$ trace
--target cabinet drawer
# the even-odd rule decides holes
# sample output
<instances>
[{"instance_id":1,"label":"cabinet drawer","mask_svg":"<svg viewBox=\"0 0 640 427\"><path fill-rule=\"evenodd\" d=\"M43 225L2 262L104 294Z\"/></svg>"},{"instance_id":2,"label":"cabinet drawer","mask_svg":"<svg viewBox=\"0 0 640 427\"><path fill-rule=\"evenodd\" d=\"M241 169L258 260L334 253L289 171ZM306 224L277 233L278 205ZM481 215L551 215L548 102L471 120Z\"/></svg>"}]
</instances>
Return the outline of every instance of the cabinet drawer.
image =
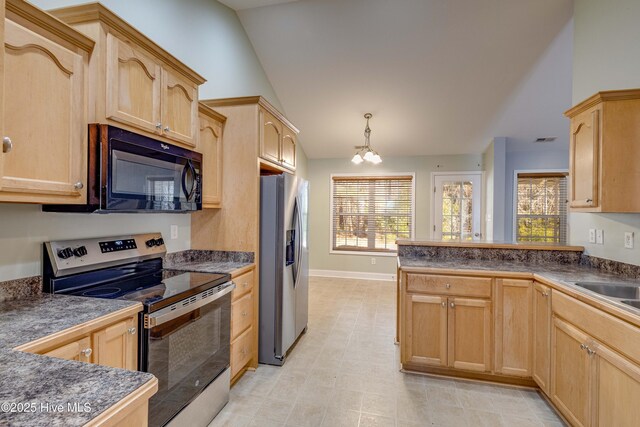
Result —
<instances>
[{"instance_id":1,"label":"cabinet drawer","mask_svg":"<svg viewBox=\"0 0 640 427\"><path fill-rule=\"evenodd\" d=\"M254 269L233 279L233 282L237 285L232 294L232 301L236 301L244 295L251 291L253 289L254 279Z\"/></svg>"},{"instance_id":2,"label":"cabinet drawer","mask_svg":"<svg viewBox=\"0 0 640 427\"><path fill-rule=\"evenodd\" d=\"M491 288L492 278L454 276L419 274L407 274L407 288L408 292L415 292L450 295L467 296L484 297L488 298L491 297Z\"/></svg>"},{"instance_id":3,"label":"cabinet drawer","mask_svg":"<svg viewBox=\"0 0 640 427\"><path fill-rule=\"evenodd\" d=\"M621 353L636 363L640 363L640 355L638 343L640 343L640 328L597 309L560 292L552 292L552 310L555 315L564 319L575 325L599 341Z\"/></svg>"},{"instance_id":4,"label":"cabinet drawer","mask_svg":"<svg viewBox=\"0 0 640 427\"><path fill-rule=\"evenodd\" d=\"M249 293L232 303L231 316L231 339L232 341L253 323L253 293L249 291Z\"/></svg>"},{"instance_id":5,"label":"cabinet drawer","mask_svg":"<svg viewBox=\"0 0 640 427\"><path fill-rule=\"evenodd\" d=\"M231 344L231 378L235 377L236 374L242 370L251 359L253 351L253 329L249 328L235 340Z\"/></svg>"}]
</instances>

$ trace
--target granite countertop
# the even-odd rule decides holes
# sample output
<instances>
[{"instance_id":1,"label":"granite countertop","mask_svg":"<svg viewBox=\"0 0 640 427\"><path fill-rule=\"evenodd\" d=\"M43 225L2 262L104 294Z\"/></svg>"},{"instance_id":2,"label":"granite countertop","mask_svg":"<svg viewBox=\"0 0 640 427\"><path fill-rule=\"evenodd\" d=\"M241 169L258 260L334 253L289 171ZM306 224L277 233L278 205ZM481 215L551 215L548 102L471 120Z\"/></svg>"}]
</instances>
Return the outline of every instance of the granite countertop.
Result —
<instances>
[{"instance_id":1,"label":"granite countertop","mask_svg":"<svg viewBox=\"0 0 640 427\"><path fill-rule=\"evenodd\" d=\"M220 273L229 274L236 270L247 267L253 264L252 262L222 261L201 261L197 262L184 263L179 265L172 265L169 269L175 270L208 273Z\"/></svg>"},{"instance_id":2,"label":"granite countertop","mask_svg":"<svg viewBox=\"0 0 640 427\"><path fill-rule=\"evenodd\" d=\"M395 242L400 246L418 246L472 248L493 249L519 249L542 250L567 251L583 251L585 247L567 245L552 243L538 243L490 240L446 240L424 239L400 239Z\"/></svg>"},{"instance_id":3,"label":"granite countertop","mask_svg":"<svg viewBox=\"0 0 640 427\"><path fill-rule=\"evenodd\" d=\"M613 284L640 286L640 279L627 278L616 274L605 272L596 268L584 265L547 262L542 263L500 260L444 259L417 257L398 257L398 265L402 268L418 268L455 270L484 271L511 273L531 273L542 279L563 285L577 292L585 294L633 314L640 316L640 309L619 302L618 300L601 295L576 285L577 282L605 282Z\"/></svg>"},{"instance_id":4,"label":"granite countertop","mask_svg":"<svg viewBox=\"0 0 640 427\"><path fill-rule=\"evenodd\" d=\"M81 362L64 360L13 350L16 347L95 319L125 308L135 306L138 302L43 294L37 296L0 303L0 403L0 425L25 426L41 425L54 426L68 426L83 425L155 377L151 374L107 367ZM2 403L29 404L29 412L7 412ZM90 411L85 412L69 410L67 404L89 405ZM63 405L62 411L54 411L59 404Z\"/></svg>"}]
</instances>

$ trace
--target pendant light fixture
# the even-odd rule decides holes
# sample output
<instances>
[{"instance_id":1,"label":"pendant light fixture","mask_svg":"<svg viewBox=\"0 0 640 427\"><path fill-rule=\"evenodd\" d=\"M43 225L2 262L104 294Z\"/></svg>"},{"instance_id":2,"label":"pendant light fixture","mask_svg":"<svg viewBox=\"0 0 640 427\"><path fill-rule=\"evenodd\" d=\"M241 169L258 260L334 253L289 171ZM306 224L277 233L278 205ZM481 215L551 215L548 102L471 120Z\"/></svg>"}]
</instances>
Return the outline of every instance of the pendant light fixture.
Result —
<instances>
[{"instance_id":1,"label":"pendant light fixture","mask_svg":"<svg viewBox=\"0 0 640 427\"><path fill-rule=\"evenodd\" d=\"M380 155L375 151L371 149L370 144L370 138L371 130L369 126L369 119L371 119L372 115L371 113L367 113L363 116L366 120L366 126L364 131L365 139L365 144L361 146L354 147L358 150L351 160L354 164L359 164L365 161L370 162L374 164L378 164L382 162Z\"/></svg>"}]
</instances>

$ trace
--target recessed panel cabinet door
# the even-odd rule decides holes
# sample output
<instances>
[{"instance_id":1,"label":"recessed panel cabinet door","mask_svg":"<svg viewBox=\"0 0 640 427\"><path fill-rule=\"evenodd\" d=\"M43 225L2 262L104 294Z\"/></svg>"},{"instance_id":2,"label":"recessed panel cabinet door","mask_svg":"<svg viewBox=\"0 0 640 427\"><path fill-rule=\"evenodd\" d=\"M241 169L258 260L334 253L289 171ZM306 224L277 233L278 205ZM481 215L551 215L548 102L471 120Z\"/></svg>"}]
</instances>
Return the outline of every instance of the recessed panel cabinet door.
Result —
<instances>
[{"instance_id":1,"label":"recessed panel cabinet door","mask_svg":"<svg viewBox=\"0 0 640 427\"><path fill-rule=\"evenodd\" d=\"M17 201L39 203L82 203L86 201L86 137L87 133L85 103L85 58L9 20L5 20L4 67L4 111L3 115L4 129L3 151L0 155L0 201Z\"/></svg>"},{"instance_id":2,"label":"recessed panel cabinet door","mask_svg":"<svg viewBox=\"0 0 640 427\"><path fill-rule=\"evenodd\" d=\"M420 295L408 295L405 299L405 313L403 337L401 341L405 349L402 363L411 363L420 365L439 366L446 366L447 362L447 297Z\"/></svg>"},{"instance_id":3,"label":"recessed panel cabinet door","mask_svg":"<svg viewBox=\"0 0 640 427\"><path fill-rule=\"evenodd\" d=\"M84 337L42 354L46 356L69 360L73 360L85 362L92 362L92 350L90 337Z\"/></svg>"},{"instance_id":4,"label":"recessed panel cabinet door","mask_svg":"<svg viewBox=\"0 0 640 427\"><path fill-rule=\"evenodd\" d=\"M297 140L296 133L292 131L286 127L284 127L283 135L282 140L282 149L281 158L283 166L284 166L290 169L296 169L296 148Z\"/></svg>"},{"instance_id":5,"label":"recessed panel cabinet door","mask_svg":"<svg viewBox=\"0 0 640 427\"><path fill-rule=\"evenodd\" d=\"M465 298L448 298L448 366L453 368L484 372L491 370L491 302L486 300Z\"/></svg>"},{"instance_id":6,"label":"recessed panel cabinet door","mask_svg":"<svg viewBox=\"0 0 640 427\"><path fill-rule=\"evenodd\" d=\"M196 146L196 138L198 118L198 90L197 86L181 78L176 74L164 68L162 70L162 99L161 103L162 111L162 132L165 137L178 141L190 146Z\"/></svg>"},{"instance_id":7,"label":"recessed panel cabinet door","mask_svg":"<svg viewBox=\"0 0 640 427\"><path fill-rule=\"evenodd\" d=\"M601 111L596 108L582 113L573 118L571 122L570 165L570 207L595 207L599 206L598 194L599 190L599 176L598 171L599 167L600 117Z\"/></svg>"},{"instance_id":8,"label":"recessed panel cabinet door","mask_svg":"<svg viewBox=\"0 0 640 427\"><path fill-rule=\"evenodd\" d=\"M137 339L138 335L136 318L133 317L114 324L104 329L93 334L94 350L94 363L101 365L133 370L137 370Z\"/></svg>"},{"instance_id":9,"label":"recessed panel cabinet door","mask_svg":"<svg viewBox=\"0 0 640 427\"><path fill-rule=\"evenodd\" d=\"M202 202L203 208L216 208L220 207L222 199L222 129L218 123L204 115L200 115L200 131L198 143L198 151L203 155L202 188Z\"/></svg>"},{"instance_id":10,"label":"recessed panel cabinet door","mask_svg":"<svg viewBox=\"0 0 640 427\"><path fill-rule=\"evenodd\" d=\"M539 283L534 283L533 304L533 364L532 377L545 394L549 395L550 365L550 361L551 353L550 349L551 339L551 289Z\"/></svg>"},{"instance_id":11,"label":"recessed panel cabinet door","mask_svg":"<svg viewBox=\"0 0 640 427\"><path fill-rule=\"evenodd\" d=\"M160 112L161 90L161 68L160 64L149 58L138 48L129 43L119 39L112 34L107 34L106 81L106 114L108 119L127 124L148 132L160 134L162 126Z\"/></svg>"},{"instance_id":12,"label":"recessed panel cabinet door","mask_svg":"<svg viewBox=\"0 0 640 427\"><path fill-rule=\"evenodd\" d=\"M551 387L550 397L552 401L573 426L586 426L591 425L591 398L592 394L590 389L591 361L585 346L588 340L588 336L570 324L554 317L552 331Z\"/></svg>"},{"instance_id":13,"label":"recessed panel cabinet door","mask_svg":"<svg viewBox=\"0 0 640 427\"><path fill-rule=\"evenodd\" d=\"M261 125L260 134L260 156L265 159L276 163L280 163L280 151L282 132L282 127L281 122L272 115L266 111L260 109L260 121Z\"/></svg>"}]
</instances>

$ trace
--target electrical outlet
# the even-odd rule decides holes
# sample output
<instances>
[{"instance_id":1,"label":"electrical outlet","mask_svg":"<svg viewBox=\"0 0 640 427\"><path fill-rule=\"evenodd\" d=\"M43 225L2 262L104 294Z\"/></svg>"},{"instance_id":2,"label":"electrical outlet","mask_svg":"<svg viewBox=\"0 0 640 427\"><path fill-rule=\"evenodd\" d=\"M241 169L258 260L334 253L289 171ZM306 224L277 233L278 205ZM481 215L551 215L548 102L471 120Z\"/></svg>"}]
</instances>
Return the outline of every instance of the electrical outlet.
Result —
<instances>
[{"instance_id":1,"label":"electrical outlet","mask_svg":"<svg viewBox=\"0 0 640 427\"><path fill-rule=\"evenodd\" d=\"M624 247L628 249L633 249L634 245L634 232L625 232L624 237Z\"/></svg>"},{"instance_id":2,"label":"electrical outlet","mask_svg":"<svg viewBox=\"0 0 640 427\"><path fill-rule=\"evenodd\" d=\"M596 244L600 244L600 245L604 244L604 230L600 229L596 229Z\"/></svg>"},{"instance_id":3,"label":"electrical outlet","mask_svg":"<svg viewBox=\"0 0 640 427\"><path fill-rule=\"evenodd\" d=\"M372 256L371 261L371 265L375 265L376 263L376 258L373 258Z\"/></svg>"},{"instance_id":4,"label":"electrical outlet","mask_svg":"<svg viewBox=\"0 0 640 427\"><path fill-rule=\"evenodd\" d=\"M588 239L589 243L596 243L596 230L594 229L589 229L589 235Z\"/></svg>"},{"instance_id":5,"label":"electrical outlet","mask_svg":"<svg viewBox=\"0 0 640 427\"><path fill-rule=\"evenodd\" d=\"M178 237L178 226L176 225L171 225L170 228L170 233L171 239L177 239Z\"/></svg>"}]
</instances>

